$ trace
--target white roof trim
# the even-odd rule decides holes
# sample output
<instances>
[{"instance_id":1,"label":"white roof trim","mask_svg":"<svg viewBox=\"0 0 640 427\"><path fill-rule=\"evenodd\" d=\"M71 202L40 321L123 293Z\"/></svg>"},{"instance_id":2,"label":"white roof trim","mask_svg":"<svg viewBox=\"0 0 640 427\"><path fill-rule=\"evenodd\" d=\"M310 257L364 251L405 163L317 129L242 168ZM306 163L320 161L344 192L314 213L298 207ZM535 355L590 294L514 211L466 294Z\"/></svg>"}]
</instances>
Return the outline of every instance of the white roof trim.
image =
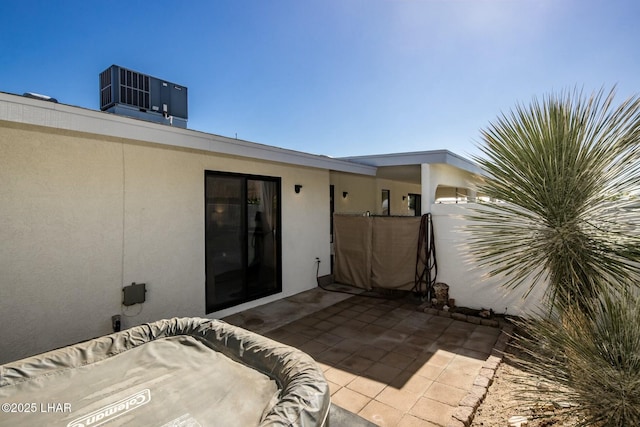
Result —
<instances>
[{"instance_id":1,"label":"white roof trim","mask_svg":"<svg viewBox=\"0 0 640 427\"><path fill-rule=\"evenodd\" d=\"M483 175L482 169L475 162L444 149L439 150L385 154L348 157L343 157L340 159L377 167L413 165L428 164L447 164L477 175Z\"/></svg>"},{"instance_id":2,"label":"white roof trim","mask_svg":"<svg viewBox=\"0 0 640 427\"><path fill-rule=\"evenodd\" d=\"M111 114L79 107L42 101L16 95L0 92L0 120L94 134L112 137L131 139L170 146L183 147L217 153L290 164L372 176L376 176L376 167L371 165L275 147L192 130L179 128Z\"/></svg>"}]
</instances>

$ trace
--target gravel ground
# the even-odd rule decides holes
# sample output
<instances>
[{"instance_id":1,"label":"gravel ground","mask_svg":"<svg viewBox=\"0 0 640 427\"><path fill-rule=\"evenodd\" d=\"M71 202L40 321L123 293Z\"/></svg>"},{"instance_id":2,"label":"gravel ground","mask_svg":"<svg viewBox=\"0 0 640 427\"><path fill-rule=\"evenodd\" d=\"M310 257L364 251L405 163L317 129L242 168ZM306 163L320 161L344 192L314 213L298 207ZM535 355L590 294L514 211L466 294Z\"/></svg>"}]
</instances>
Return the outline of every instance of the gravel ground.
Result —
<instances>
[{"instance_id":1,"label":"gravel ground","mask_svg":"<svg viewBox=\"0 0 640 427\"><path fill-rule=\"evenodd\" d=\"M520 397L518 386L513 380L513 376L521 377L526 376L533 378L522 370L506 361L503 361L497 370L492 384L489 388L486 397L476 411L471 427L508 427L510 418L514 416L523 416L528 418L527 424L522 424L522 427L573 427L577 424L576 420L561 420L557 415L553 404L549 403L534 406ZM538 418L545 413L550 417Z\"/></svg>"}]
</instances>

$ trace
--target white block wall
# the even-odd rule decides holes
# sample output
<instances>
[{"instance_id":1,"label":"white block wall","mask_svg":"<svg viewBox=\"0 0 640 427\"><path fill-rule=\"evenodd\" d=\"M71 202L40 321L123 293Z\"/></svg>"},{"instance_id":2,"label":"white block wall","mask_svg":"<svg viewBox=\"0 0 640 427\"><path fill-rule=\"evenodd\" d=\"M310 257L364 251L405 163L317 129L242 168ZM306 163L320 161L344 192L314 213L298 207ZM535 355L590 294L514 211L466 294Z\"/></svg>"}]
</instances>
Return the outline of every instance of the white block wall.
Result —
<instances>
[{"instance_id":1,"label":"white block wall","mask_svg":"<svg viewBox=\"0 0 640 427\"><path fill-rule=\"evenodd\" d=\"M456 299L456 305L474 308L492 309L496 312L522 316L537 310L540 306L545 287L544 283L536 287L526 299L523 298L526 288L510 290L502 286L505 278L495 277L489 277L487 269L480 268L468 249L467 242L469 235L465 228L468 223L464 216L471 214L471 209L478 206L470 202L469 204L433 204L431 208L433 219L438 268L437 281L446 283L449 287L449 297Z\"/></svg>"}]
</instances>

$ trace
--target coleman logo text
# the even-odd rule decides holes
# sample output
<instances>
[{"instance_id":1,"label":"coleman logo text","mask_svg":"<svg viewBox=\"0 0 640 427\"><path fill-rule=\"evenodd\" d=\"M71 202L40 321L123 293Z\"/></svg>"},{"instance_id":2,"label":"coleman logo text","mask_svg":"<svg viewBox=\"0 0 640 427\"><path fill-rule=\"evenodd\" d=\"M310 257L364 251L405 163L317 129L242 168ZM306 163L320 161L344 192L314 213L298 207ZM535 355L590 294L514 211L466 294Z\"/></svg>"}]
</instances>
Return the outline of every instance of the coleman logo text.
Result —
<instances>
[{"instance_id":1,"label":"coleman logo text","mask_svg":"<svg viewBox=\"0 0 640 427\"><path fill-rule=\"evenodd\" d=\"M89 414L74 420L69 423L66 427L96 427L139 407L148 403L151 399L149 389L144 389L128 397L108 405Z\"/></svg>"}]
</instances>

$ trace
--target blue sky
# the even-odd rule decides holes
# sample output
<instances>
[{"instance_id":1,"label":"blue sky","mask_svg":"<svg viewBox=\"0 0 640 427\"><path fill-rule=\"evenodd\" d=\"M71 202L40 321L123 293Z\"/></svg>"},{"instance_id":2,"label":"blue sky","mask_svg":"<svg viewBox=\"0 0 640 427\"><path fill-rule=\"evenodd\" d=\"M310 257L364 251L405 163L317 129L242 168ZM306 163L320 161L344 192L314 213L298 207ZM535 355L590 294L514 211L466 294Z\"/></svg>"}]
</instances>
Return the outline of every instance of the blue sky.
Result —
<instances>
[{"instance_id":1,"label":"blue sky","mask_svg":"<svg viewBox=\"0 0 640 427\"><path fill-rule=\"evenodd\" d=\"M640 2L611 0L344 0L81 1L2 1L0 8L0 91L12 93L35 92L53 96L63 103L99 110L98 74L112 63L189 87L189 128L290 149L337 157L394 152L448 149L462 155L475 155L481 129L519 103L528 103L533 97L576 87L588 92L617 85L618 101L640 92Z\"/></svg>"}]
</instances>

